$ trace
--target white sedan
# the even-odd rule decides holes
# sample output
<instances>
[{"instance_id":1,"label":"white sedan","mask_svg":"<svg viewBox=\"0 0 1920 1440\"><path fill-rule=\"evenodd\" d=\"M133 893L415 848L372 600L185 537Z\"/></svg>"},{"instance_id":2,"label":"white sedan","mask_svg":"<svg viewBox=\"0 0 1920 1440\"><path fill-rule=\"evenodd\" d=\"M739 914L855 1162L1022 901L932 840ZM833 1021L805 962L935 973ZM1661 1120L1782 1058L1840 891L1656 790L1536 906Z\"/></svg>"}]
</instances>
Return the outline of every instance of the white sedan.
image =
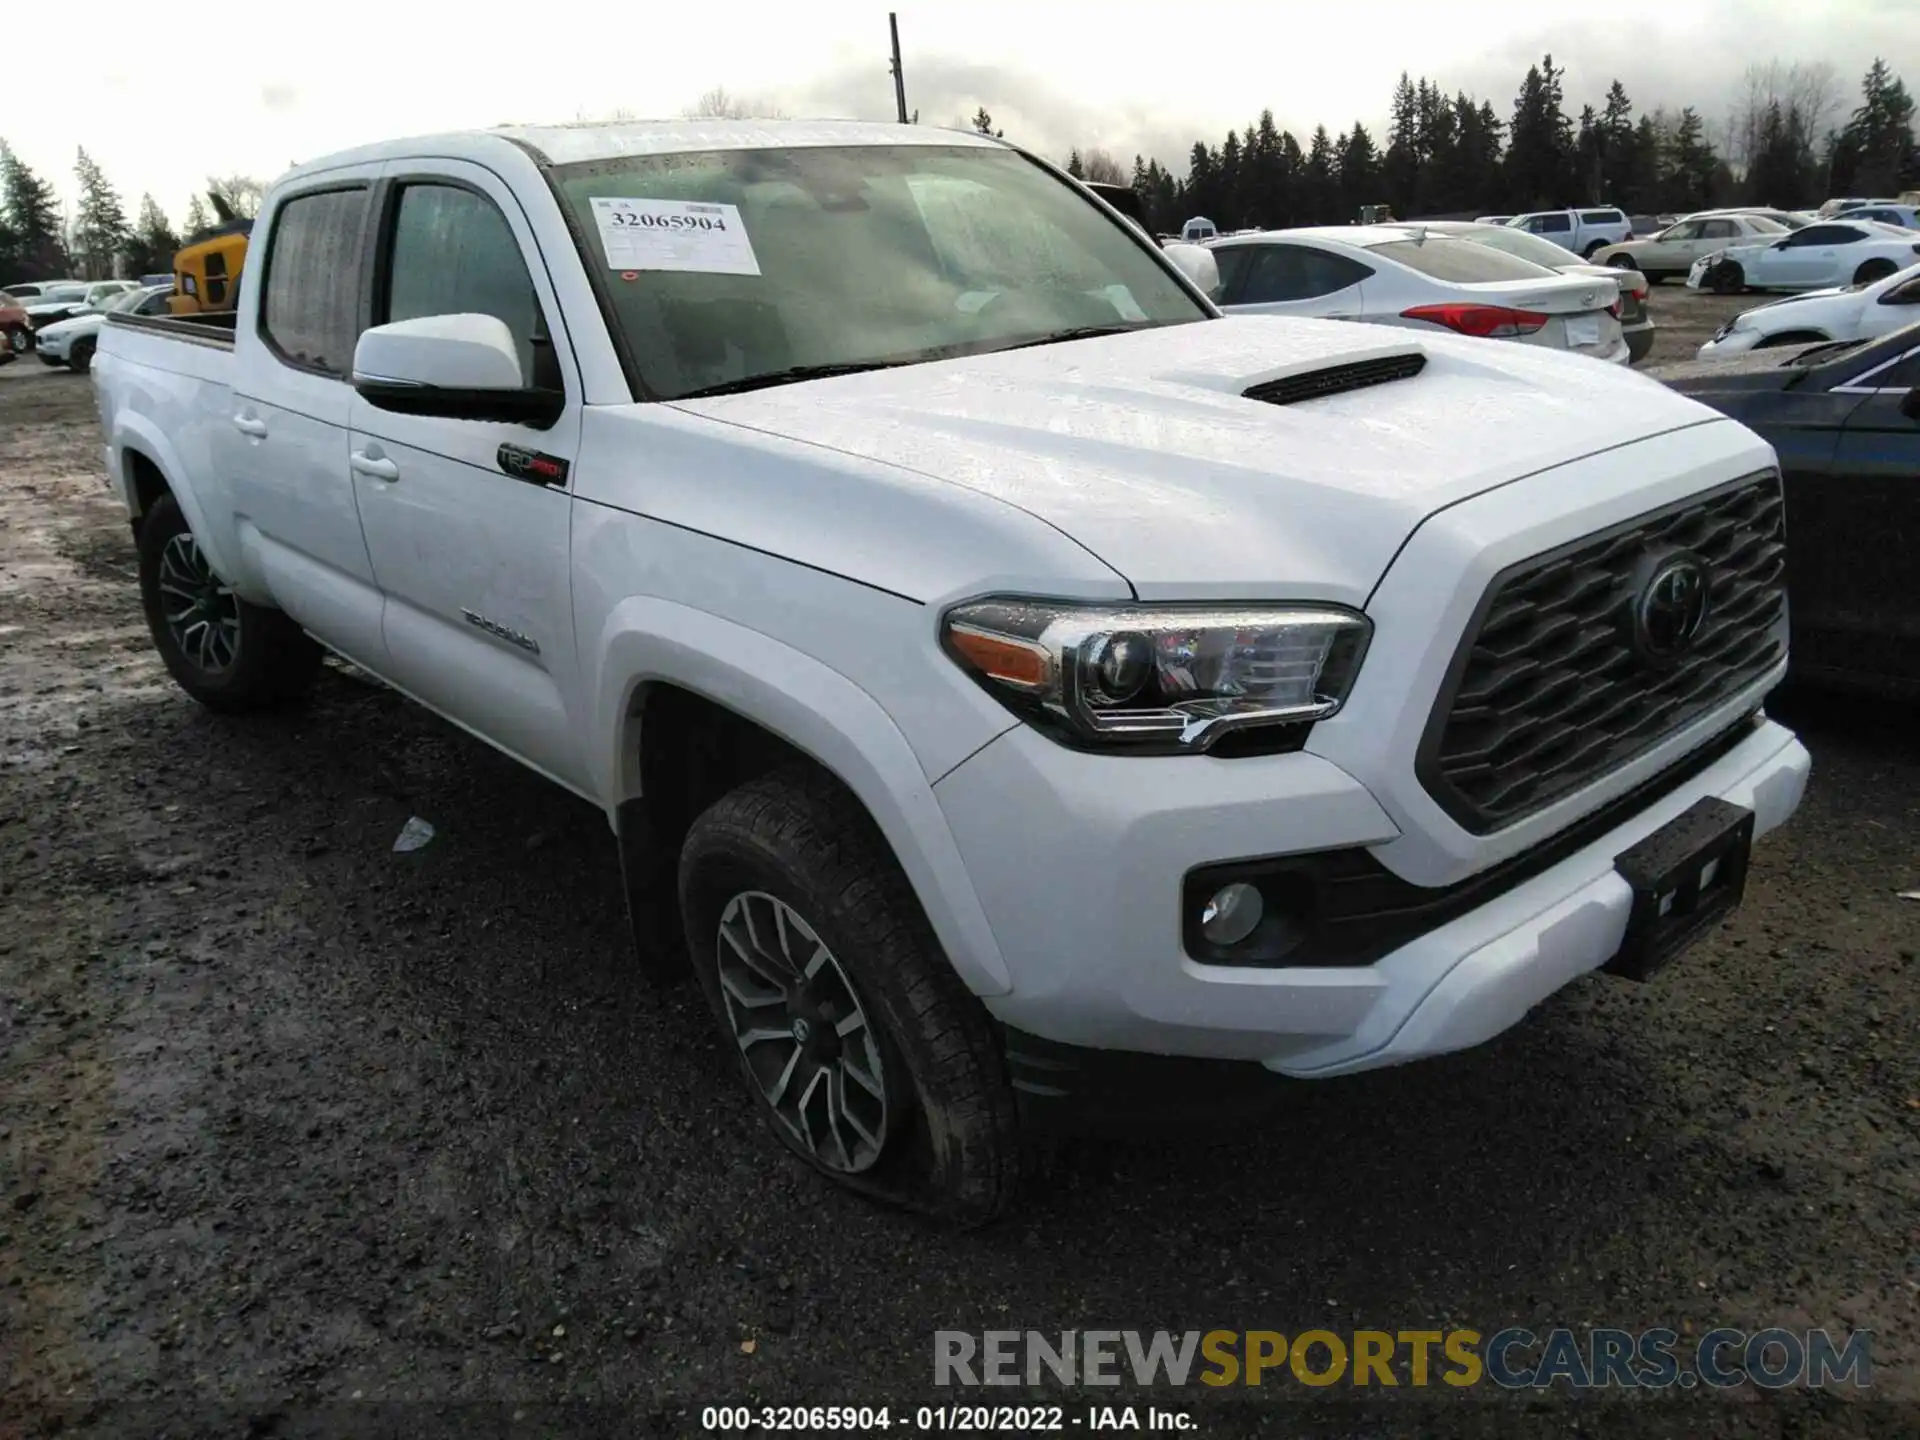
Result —
<instances>
[{"instance_id":1,"label":"white sedan","mask_svg":"<svg viewBox=\"0 0 1920 1440\"><path fill-rule=\"evenodd\" d=\"M1594 256L1594 263L1608 267L1639 270L1655 285L1665 278L1686 276L1696 261L1734 245L1771 242L1792 232L1788 225L1758 214L1691 215L1647 238L1605 247Z\"/></svg>"},{"instance_id":2,"label":"white sedan","mask_svg":"<svg viewBox=\"0 0 1920 1440\"><path fill-rule=\"evenodd\" d=\"M1757 349L1829 341L1870 340L1920 322L1920 263L1869 285L1814 291L1781 299L1747 310L1732 319L1697 352L1700 359L1722 359Z\"/></svg>"},{"instance_id":3,"label":"white sedan","mask_svg":"<svg viewBox=\"0 0 1920 1440\"><path fill-rule=\"evenodd\" d=\"M1746 289L1799 291L1873 283L1912 265L1920 254L1920 235L1867 220L1863 222L1825 222L1813 224L1766 244L1736 245L1694 262L1686 283L1690 289L1711 289L1720 294L1737 294Z\"/></svg>"},{"instance_id":4,"label":"white sedan","mask_svg":"<svg viewBox=\"0 0 1920 1440\"><path fill-rule=\"evenodd\" d=\"M1220 270L1219 304L1229 313L1261 313L1345 319L1418 329L1439 328L1462 334L1547 346L1626 365L1631 358L1619 317L1620 285L1612 279L1582 274L1569 277L1502 251L1429 232L1414 224L1290 229L1224 238L1209 245Z\"/></svg>"}]
</instances>

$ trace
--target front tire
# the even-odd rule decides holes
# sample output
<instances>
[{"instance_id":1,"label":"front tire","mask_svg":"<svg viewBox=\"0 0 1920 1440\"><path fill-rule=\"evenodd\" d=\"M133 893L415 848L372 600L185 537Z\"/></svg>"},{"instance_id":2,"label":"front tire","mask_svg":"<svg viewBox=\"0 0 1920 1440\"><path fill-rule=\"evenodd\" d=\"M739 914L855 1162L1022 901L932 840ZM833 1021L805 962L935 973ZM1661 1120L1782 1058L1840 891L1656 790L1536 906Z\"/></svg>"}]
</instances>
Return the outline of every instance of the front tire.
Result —
<instances>
[{"instance_id":1,"label":"front tire","mask_svg":"<svg viewBox=\"0 0 1920 1440\"><path fill-rule=\"evenodd\" d=\"M1017 1192L1022 1152L1013 1093L990 1017L947 962L895 858L866 812L831 776L802 764L756 779L722 797L693 823L680 858L679 887L688 950L699 980L764 1120L787 1147L827 1177L876 1199L922 1210L961 1227L985 1224L1006 1212Z\"/></svg>"},{"instance_id":2,"label":"front tire","mask_svg":"<svg viewBox=\"0 0 1920 1440\"><path fill-rule=\"evenodd\" d=\"M90 372L91 361L95 346L91 341L76 341L70 349L68 362L69 366L75 373L84 374Z\"/></svg>"},{"instance_id":3,"label":"front tire","mask_svg":"<svg viewBox=\"0 0 1920 1440\"><path fill-rule=\"evenodd\" d=\"M1736 262L1723 262L1714 268L1709 278L1714 293L1724 295L1736 295L1742 293L1746 287L1744 272L1741 266Z\"/></svg>"},{"instance_id":4,"label":"front tire","mask_svg":"<svg viewBox=\"0 0 1920 1440\"><path fill-rule=\"evenodd\" d=\"M32 346L32 334L24 327L13 327L8 330L6 338L8 348L16 356L25 354Z\"/></svg>"},{"instance_id":5,"label":"front tire","mask_svg":"<svg viewBox=\"0 0 1920 1440\"><path fill-rule=\"evenodd\" d=\"M322 649L282 612L243 601L214 574L173 496L163 496L148 513L139 533L139 578L143 607L156 649L173 679L193 698L212 709L227 712L255 710L285 703L305 693L321 663Z\"/></svg>"}]
</instances>

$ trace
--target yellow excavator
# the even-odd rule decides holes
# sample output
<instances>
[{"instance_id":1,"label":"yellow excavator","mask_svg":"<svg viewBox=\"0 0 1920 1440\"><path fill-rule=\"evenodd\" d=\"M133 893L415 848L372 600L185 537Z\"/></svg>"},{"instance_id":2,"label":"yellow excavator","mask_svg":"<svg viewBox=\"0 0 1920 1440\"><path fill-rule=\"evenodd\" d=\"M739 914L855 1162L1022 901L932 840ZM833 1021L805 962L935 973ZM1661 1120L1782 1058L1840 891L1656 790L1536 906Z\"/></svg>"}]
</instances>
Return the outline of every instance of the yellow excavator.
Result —
<instances>
[{"instance_id":1,"label":"yellow excavator","mask_svg":"<svg viewBox=\"0 0 1920 1440\"><path fill-rule=\"evenodd\" d=\"M234 219L197 233L174 257L174 293L168 301L173 315L186 315L231 312L236 305L240 277L252 226L251 219Z\"/></svg>"}]
</instances>

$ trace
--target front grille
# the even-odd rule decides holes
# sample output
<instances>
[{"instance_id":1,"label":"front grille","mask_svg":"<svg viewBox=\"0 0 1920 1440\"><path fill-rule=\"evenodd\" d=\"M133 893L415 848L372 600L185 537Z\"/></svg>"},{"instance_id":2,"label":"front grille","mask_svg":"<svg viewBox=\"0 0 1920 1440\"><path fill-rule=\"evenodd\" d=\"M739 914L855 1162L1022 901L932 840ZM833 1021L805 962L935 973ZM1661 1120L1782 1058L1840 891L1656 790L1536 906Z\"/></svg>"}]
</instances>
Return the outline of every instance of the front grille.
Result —
<instances>
[{"instance_id":1,"label":"front grille","mask_svg":"<svg viewBox=\"0 0 1920 1440\"><path fill-rule=\"evenodd\" d=\"M1422 784L1464 828L1482 835L1513 823L1617 769L1765 676L1784 656L1785 554L1781 482L1771 473L1642 517L1515 566L1496 577L1467 632L1425 733L1417 765ZM1696 559L1706 573L1708 609L1690 645L1665 663L1647 659L1634 637L1633 613L1651 566L1684 555Z\"/></svg>"},{"instance_id":2,"label":"front grille","mask_svg":"<svg viewBox=\"0 0 1920 1440\"><path fill-rule=\"evenodd\" d=\"M1333 366L1256 385L1243 392L1244 398L1285 405L1414 377L1420 373L1426 362L1424 354L1412 353Z\"/></svg>"}]
</instances>

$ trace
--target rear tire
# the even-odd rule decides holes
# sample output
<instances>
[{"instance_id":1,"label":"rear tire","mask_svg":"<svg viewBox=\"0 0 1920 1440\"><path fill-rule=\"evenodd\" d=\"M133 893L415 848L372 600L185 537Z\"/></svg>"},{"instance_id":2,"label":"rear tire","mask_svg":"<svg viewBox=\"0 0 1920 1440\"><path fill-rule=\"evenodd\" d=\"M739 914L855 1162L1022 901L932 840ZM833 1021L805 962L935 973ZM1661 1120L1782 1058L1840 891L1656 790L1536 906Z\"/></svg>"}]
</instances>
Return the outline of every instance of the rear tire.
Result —
<instances>
[{"instance_id":1,"label":"rear tire","mask_svg":"<svg viewBox=\"0 0 1920 1440\"><path fill-rule=\"evenodd\" d=\"M1715 266L1710 274L1709 279L1714 293L1724 295L1736 295L1744 292L1746 285L1743 268L1736 262L1727 261Z\"/></svg>"},{"instance_id":2,"label":"rear tire","mask_svg":"<svg viewBox=\"0 0 1920 1440\"><path fill-rule=\"evenodd\" d=\"M174 497L166 495L153 505L139 532L139 580L143 606L156 649L176 683L198 702L220 712L244 712L289 702L305 692L322 662L322 648L281 611L250 604L221 583L205 560Z\"/></svg>"},{"instance_id":3,"label":"rear tire","mask_svg":"<svg viewBox=\"0 0 1920 1440\"><path fill-rule=\"evenodd\" d=\"M689 955L721 1030L764 1119L784 1144L820 1173L871 1198L924 1211L963 1228L985 1224L1004 1214L1016 1197L1023 1157L1013 1090L991 1019L945 958L899 865L867 813L831 775L802 764L751 781L714 802L692 825L680 858L679 889Z\"/></svg>"},{"instance_id":4,"label":"rear tire","mask_svg":"<svg viewBox=\"0 0 1920 1440\"><path fill-rule=\"evenodd\" d=\"M1583 258L1590 261L1600 250L1604 249L1607 243L1603 240L1594 240L1583 253Z\"/></svg>"},{"instance_id":5,"label":"rear tire","mask_svg":"<svg viewBox=\"0 0 1920 1440\"><path fill-rule=\"evenodd\" d=\"M1892 262L1882 258L1877 258L1863 263L1855 272L1852 283L1859 285L1871 284L1896 272L1896 267Z\"/></svg>"}]
</instances>

